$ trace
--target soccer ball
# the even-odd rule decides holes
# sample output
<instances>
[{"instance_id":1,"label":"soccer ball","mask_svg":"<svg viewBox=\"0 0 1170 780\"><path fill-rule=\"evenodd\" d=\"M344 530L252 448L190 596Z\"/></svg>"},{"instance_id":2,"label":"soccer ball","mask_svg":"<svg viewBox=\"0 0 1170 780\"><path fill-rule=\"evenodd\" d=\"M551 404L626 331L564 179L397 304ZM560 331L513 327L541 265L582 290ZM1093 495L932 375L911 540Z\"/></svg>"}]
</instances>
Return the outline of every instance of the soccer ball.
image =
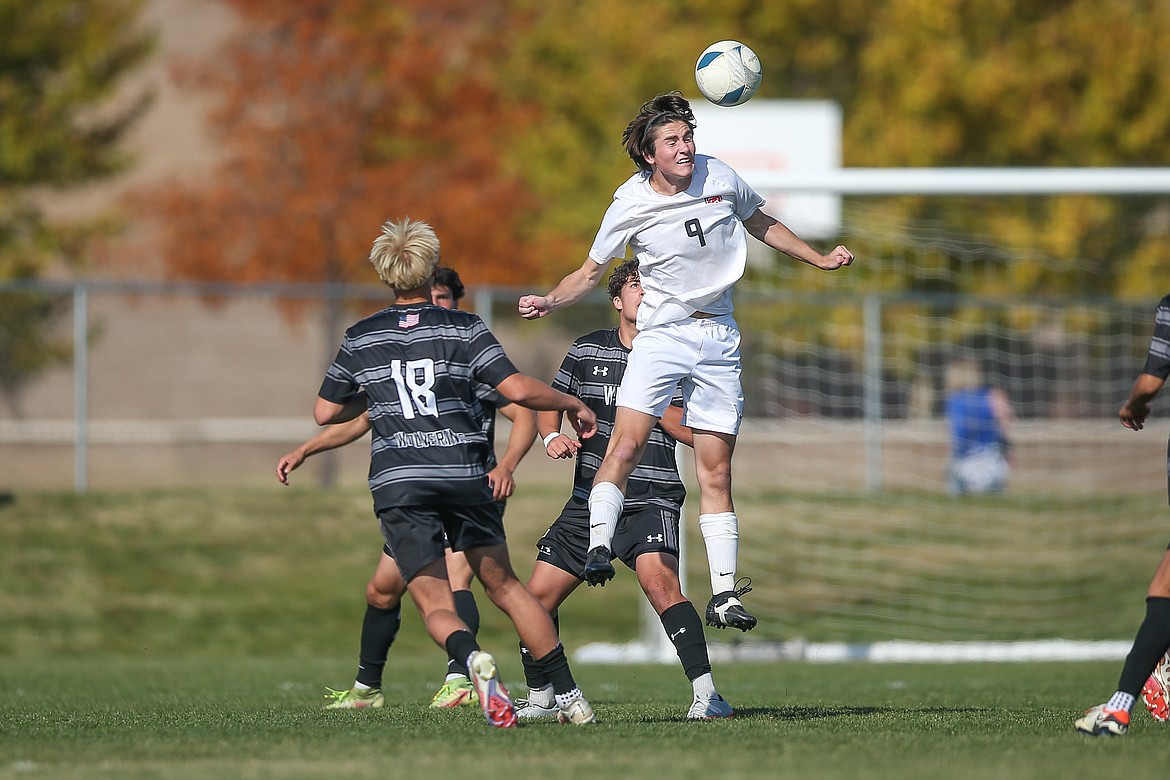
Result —
<instances>
[{"instance_id":1,"label":"soccer ball","mask_svg":"<svg viewBox=\"0 0 1170 780\"><path fill-rule=\"evenodd\" d=\"M725 40L713 44L703 51L695 66L695 77L698 88L705 98L716 105L728 107L744 103L754 95L760 85L762 74L759 58L749 47L737 41Z\"/></svg>"}]
</instances>

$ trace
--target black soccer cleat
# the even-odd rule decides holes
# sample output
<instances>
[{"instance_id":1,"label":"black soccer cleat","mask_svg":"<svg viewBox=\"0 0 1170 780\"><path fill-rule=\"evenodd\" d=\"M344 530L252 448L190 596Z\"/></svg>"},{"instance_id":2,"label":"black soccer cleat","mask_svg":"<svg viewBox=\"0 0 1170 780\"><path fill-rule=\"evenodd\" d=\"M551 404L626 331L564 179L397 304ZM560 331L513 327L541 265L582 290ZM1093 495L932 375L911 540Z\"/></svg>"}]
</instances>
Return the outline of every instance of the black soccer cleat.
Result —
<instances>
[{"instance_id":1,"label":"black soccer cleat","mask_svg":"<svg viewBox=\"0 0 1170 780\"><path fill-rule=\"evenodd\" d=\"M608 547L598 546L588 550L582 578L591 586L599 585L604 586L606 582L615 576L615 569L610 560L611 553Z\"/></svg>"},{"instance_id":2,"label":"black soccer cleat","mask_svg":"<svg viewBox=\"0 0 1170 780\"><path fill-rule=\"evenodd\" d=\"M753 629L757 624L757 619L746 611L738 598L752 590L750 578L745 577L737 580L735 589L714 595L706 607L706 622L708 626L723 629L729 627L738 629L745 632Z\"/></svg>"}]
</instances>

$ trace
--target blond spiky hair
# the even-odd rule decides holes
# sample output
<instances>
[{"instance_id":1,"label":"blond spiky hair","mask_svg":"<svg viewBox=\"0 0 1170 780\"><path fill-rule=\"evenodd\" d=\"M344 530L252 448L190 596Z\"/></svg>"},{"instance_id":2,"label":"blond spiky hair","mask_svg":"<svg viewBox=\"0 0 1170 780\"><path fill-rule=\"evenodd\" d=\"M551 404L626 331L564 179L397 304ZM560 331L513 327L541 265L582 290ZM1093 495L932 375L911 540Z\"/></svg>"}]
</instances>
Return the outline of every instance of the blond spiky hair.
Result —
<instances>
[{"instance_id":1,"label":"blond spiky hair","mask_svg":"<svg viewBox=\"0 0 1170 780\"><path fill-rule=\"evenodd\" d=\"M369 259L383 282L397 292L412 290L429 284L440 258L440 246L439 239L430 225L407 217L399 221L386 221L381 228L382 234L373 243Z\"/></svg>"}]
</instances>

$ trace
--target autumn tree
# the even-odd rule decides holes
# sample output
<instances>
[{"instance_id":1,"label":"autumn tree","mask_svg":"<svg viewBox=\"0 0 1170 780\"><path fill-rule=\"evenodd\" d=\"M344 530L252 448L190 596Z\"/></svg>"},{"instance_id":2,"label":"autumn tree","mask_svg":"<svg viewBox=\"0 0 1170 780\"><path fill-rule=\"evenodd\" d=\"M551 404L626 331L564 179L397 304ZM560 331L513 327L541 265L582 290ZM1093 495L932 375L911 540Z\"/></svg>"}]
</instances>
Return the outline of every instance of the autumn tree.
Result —
<instances>
[{"instance_id":1,"label":"autumn tree","mask_svg":"<svg viewBox=\"0 0 1170 780\"><path fill-rule=\"evenodd\" d=\"M507 145L510 128L523 120L523 106L501 104L490 73L496 31L504 22L494 4L468 4L453 0L408 0L389 4L380 0L226 0L241 20L238 32L212 60L187 64L178 72L182 83L213 95L218 104L210 118L223 161L202 180L181 187L169 183L137 200L162 223L164 260L173 276L205 280L375 283L366 256L382 221L408 216L431 222L441 237L445 262L457 266L469 282L508 282L532 268L537 260L520 227L532 203L514 171L503 168L499 150Z\"/></svg>"},{"instance_id":2,"label":"autumn tree","mask_svg":"<svg viewBox=\"0 0 1170 780\"><path fill-rule=\"evenodd\" d=\"M171 221L167 253L176 274L221 279L362 280L371 228L385 217L408 213L434 221L444 239L445 257L477 282L551 281L578 264L614 189L633 168L619 146L621 130L643 100L674 88L692 95L696 52L717 38L742 38L760 54L766 74L758 98L832 99L844 108L844 160L847 166L1000 166L1167 165L1170 104L1158 41L1170 33L1170 6L1150 0L1104 5L1086 0L1021 5L1003 0L787 0L783 3L647 0L634 10L619 0L577 3L513 0L498 3L422 2L230 0L244 24L229 50L187 82L216 90L223 102L214 119L226 161L201 187L155 198ZM948 290L960 293L987 290L1136 293L1169 280L1163 257L1169 208L1162 199L1075 198L1003 199L871 199L890 226L926 223L1047 255L1046 263L1005 263L993 273L970 274L956 265ZM892 289L938 288L942 274L910 265L879 280ZM793 285L818 284L816 275L804 274ZM876 284L863 263L854 276Z\"/></svg>"},{"instance_id":3,"label":"autumn tree","mask_svg":"<svg viewBox=\"0 0 1170 780\"><path fill-rule=\"evenodd\" d=\"M136 26L142 0L0 0L0 280L36 280L54 263L75 270L83 268L88 240L108 227L103 219L65 224L48 219L42 202L53 192L97 181L123 169L129 162L119 143L147 104L144 94L111 108L111 100L124 77L149 56L153 38ZM18 411L20 391L37 375L68 358L70 346L52 334L67 302L31 292L0 292L0 391Z\"/></svg>"}]
</instances>

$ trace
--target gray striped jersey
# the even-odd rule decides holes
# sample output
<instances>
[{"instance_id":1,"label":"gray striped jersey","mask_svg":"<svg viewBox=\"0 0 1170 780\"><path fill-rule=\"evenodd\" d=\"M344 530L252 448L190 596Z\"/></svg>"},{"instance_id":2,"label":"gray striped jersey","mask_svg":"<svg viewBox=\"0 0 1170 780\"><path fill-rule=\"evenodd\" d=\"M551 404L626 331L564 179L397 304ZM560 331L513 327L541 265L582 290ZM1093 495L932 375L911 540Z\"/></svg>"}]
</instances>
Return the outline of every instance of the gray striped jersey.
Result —
<instances>
[{"instance_id":1,"label":"gray striped jersey","mask_svg":"<svg viewBox=\"0 0 1170 780\"><path fill-rule=\"evenodd\" d=\"M1150 374L1165 379L1170 376L1170 295L1166 295L1160 302L1155 313L1155 325L1143 373Z\"/></svg>"},{"instance_id":2,"label":"gray striped jersey","mask_svg":"<svg viewBox=\"0 0 1170 780\"><path fill-rule=\"evenodd\" d=\"M498 342L477 315L425 304L389 307L349 327L318 394L327 400L341 405L360 392L366 393L372 431L369 483L376 508L436 503L477 504L493 501L486 477L492 444L485 432L488 409L485 386L493 388L517 371Z\"/></svg>"},{"instance_id":3,"label":"gray striped jersey","mask_svg":"<svg viewBox=\"0 0 1170 780\"><path fill-rule=\"evenodd\" d=\"M578 397L598 416L598 434L583 441L576 460L573 496L578 499L587 498L596 472L603 458L612 431L616 408L615 397L627 364L629 350L621 343L616 327L592 332L577 339L569 349L552 383L554 388ZM675 457L676 441L659 425L655 425L642 459L629 478L626 493L626 506L665 502L680 506L685 498L685 488L678 473ZM676 394L675 405L681 405L681 394Z\"/></svg>"}]
</instances>

